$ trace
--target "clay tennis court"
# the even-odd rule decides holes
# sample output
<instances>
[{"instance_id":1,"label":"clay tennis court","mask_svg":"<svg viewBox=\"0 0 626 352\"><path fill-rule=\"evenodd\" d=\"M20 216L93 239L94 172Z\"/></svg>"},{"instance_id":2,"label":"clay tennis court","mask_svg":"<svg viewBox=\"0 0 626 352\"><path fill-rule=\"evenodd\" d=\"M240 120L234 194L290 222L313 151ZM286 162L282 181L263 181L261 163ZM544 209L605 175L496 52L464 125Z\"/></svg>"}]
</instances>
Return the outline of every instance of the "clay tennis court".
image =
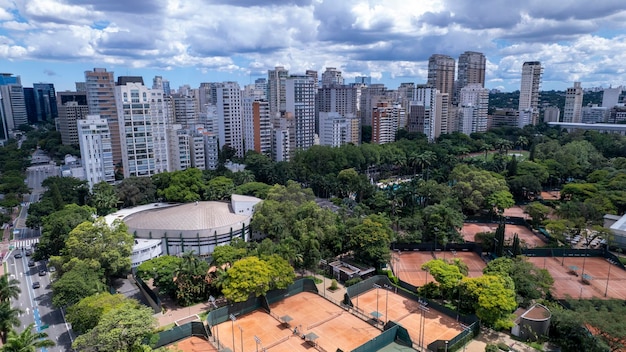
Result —
<instances>
[{"instance_id":1,"label":"clay tennis court","mask_svg":"<svg viewBox=\"0 0 626 352\"><path fill-rule=\"evenodd\" d=\"M408 299L389 290L384 288L372 289L356 297L351 297L352 303L357 306L359 311L373 318L375 312L381 314L379 319L384 322L390 320L398 323L406 328L414 344L420 345L420 338L422 330L421 319L421 314L418 302ZM436 340L449 340L461 333L462 329L459 323L454 319L429 307L424 313L423 342L421 345L426 346Z\"/></svg>"},{"instance_id":2,"label":"clay tennis court","mask_svg":"<svg viewBox=\"0 0 626 352\"><path fill-rule=\"evenodd\" d=\"M399 279L415 286L421 286L429 282L434 282L432 275L427 274L427 272L421 269L422 265L427 262L436 258L450 260L454 258L460 258L468 267L468 276L473 277L482 276L482 271L486 264L478 255L472 252L456 251L457 252L447 251L426 252L412 251L404 251L402 252L396 252L392 253L394 266L394 273Z\"/></svg>"},{"instance_id":3,"label":"clay tennis court","mask_svg":"<svg viewBox=\"0 0 626 352\"><path fill-rule=\"evenodd\" d=\"M528 248L532 248L545 245L542 239L532 233L527 227L519 225L506 224L505 229L505 240L512 242L514 234L517 233L521 244L527 246ZM461 233L465 241L470 242L476 242L475 235L482 232L494 232L499 224L493 223L465 223L461 231Z\"/></svg>"},{"instance_id":4,"label":"clay tennis court","mask_svg":"<svg viewBox=\"0 0 626 352\"><path fill-rule=\"evenodd\" d=\"M168 349L173 351L196 352L217 352L217 349L207 341L205 339L197 337L191 337L180 341L168 346Z\"/></svg>"},{"instance_id":5,"label":"clay tennis court","mask_svg":"<svg viewBox=\"0 0 626 352\"><path fill-rule=\"evenodd\" d=\"M556 298L563 299L568 296L575 299L605 298L603 293L607 292L607 298L626 299L626 271L615 265L610 264L605 258L597 257L589 257L585 258L579 257L529 257L528 260L540 268L544 268L548 270L554 279L554 283L552 293ZM589 284L582 283L583 265L585 275L590 275ZM607 275L610 267L610 273L607 291Z\"/></svg>"}]
</instances>

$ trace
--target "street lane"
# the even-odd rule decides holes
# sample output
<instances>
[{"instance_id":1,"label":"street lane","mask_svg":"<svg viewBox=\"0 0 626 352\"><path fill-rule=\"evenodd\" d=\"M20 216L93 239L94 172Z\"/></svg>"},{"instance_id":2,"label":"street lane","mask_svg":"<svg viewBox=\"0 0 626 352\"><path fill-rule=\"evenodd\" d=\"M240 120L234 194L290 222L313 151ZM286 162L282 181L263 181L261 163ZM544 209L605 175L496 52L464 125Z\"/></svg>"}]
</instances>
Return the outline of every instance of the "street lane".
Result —
<instances>
[{"instance_id":1,"label":"street lane","mask_svg":"<svg viewBox=\"0 0 626 352\"><path fill-rule=\"evenodd\" d=\"M52 304L51 277L44 262L36 262L36 266L28 267L28 262L31 257L14 258L13 255L22 250L16 250L8 260L9 266L9 273L20 281L20 285L21 293L18 299L13 301L13 306L22 310L23 312L20 317L21 325L20 331L24 329L31 323L35 323L35 330L47 333L49 338L57 344L56 346L41 350L42 352L55 352L70 351L74 336L70 334L69 325L65 323L63 314L59 309L55 309ZM33 282L40 282L40 287L34 290L32 286ZM39 276L39 270L46 269L45 275Z\"/></svg>"}]
</instances>

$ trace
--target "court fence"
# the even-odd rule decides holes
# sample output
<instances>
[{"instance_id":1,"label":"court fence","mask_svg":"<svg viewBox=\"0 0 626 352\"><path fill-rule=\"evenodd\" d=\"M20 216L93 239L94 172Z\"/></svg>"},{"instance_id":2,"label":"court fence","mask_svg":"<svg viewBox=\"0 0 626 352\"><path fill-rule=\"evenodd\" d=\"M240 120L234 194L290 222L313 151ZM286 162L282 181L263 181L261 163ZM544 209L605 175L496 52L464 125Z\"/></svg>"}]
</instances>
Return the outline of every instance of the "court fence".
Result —
<instances>
[{"instance_id":1,"label":"court fence","mask_svg":"<svg viewBox=\"0 0 626 352\"><path fill-rule=\"evenodd\" d=\"M183 325L176 326L171 329L164 331L158 332L158 339L156 343L153 347L158 348L169 345L176 342L192 336L199 337L209 340L209 333L205 326L202 322L191 322Z\"/></svg>"},{"instance_id":2,"label":"court fence","mask_svg":"<svg viewBox=\"0 0 626 352\"><path fill-rule=\"evenodd\" d=\"M431 252L444 250L446 251L469 252L475 252L478 256L482 256L482 247L480 243L450 243L445 246L439 245L436 248L434 243L430 242L431 243L392 243L391 249L395 251L420 251Z\"/></svg>"},{"instance_id":3,"label":"court fence","mask_svg":"<svg viewBox=\"0 0 626 352\"><path fill-rule=\"evenodd\" d=\"M351 352L374 352L378 351L392 343L398 341L402 341L399 335L403 338L406 337L399 331L402 329L408 338L408 334L404 328L398 325L393 324L388 327L386 326L385 330L381 334L366 342L360 346L352 350Z\"/></svg>"}]
</instances>

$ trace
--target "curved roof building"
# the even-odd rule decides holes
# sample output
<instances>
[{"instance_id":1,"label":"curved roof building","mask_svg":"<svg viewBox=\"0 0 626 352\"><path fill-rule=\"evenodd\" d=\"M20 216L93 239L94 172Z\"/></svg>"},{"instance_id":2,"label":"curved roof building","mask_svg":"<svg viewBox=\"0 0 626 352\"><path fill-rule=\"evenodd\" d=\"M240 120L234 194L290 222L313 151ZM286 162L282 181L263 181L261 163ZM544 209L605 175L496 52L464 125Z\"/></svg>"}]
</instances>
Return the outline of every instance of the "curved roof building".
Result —
<instances>
[{"instance_id":1,"label":"curved roof building","mask_svg":"<svg viewBox=\"0 0 626 352\"><path fill-rule=\"evenodd\" d=\"M193 251L200 255L210 255L216 246L230 243L233 238L241 238L247 241L251 235L249 227L255 205L259 203L261 199L248 196L232 195L230 203L213 201L176 204L157 203L128 209L124 209L107 216L107 221L111 222L116 219L120 219L127 225L130 232L138 239L148 239L161 240L164 254L177 255L183 252Z\"/></svg>"}]
</instances>

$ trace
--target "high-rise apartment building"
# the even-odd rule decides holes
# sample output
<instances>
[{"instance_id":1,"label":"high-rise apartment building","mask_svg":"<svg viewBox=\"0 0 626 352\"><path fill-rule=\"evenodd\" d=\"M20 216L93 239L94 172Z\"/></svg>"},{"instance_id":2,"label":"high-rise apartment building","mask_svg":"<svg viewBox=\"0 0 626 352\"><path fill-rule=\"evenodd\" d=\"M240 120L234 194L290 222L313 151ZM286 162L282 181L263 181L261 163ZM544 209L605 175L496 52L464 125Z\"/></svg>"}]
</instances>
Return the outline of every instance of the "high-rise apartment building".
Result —
<instances>
[{"instance_id":1,"label":"high-rise apartment building","mask_svg":"<svg viewBox=\"0 0 626 352\"><path fill-rule=\"evenodd\" d=\"M344 81L342 76L342 72L333 67L327 67L325 71L322 74L322 87L329 87L337 85L343 85Z\"/></svg>"},{"instance_id":2,"label":"high-rise apartment building","mask_svg":"<svg viewBox=\"0 0 626 352\"><path fill-rule=\"evenodd\" d=\"M381 144L391 143L395 141L396 134L398 130L400 120L405 113L400 104L392 104L391 102L379 101L373 109L372 116L372 143Z\"/></svg>"},{"instance_id":3,"label":"high-rise apartment building","mask_svg":"<svg viewBox=\"0 0 626 352\"><path fill-rule=\"evenodd\" d=\"M94 68L93 71L85 71L85 85L87 96L87 101L89 108L89 113L93 115L98 115L102 118L107 120L111 134L111 141L114 166L122 162L122 147L119 133L120 129L118 118L118 110L116 104L115 89L114 72L109 72L104 68Z\"/></svg>"},{"instance_id":4,"label":"high-rise apartment building","mask_svg":"<svg viewBox=\"0 0 626 352\"><path fill-rule=\"evenodd\" d=\"M475 132L483 132L487 131L488 110L489 100L489 91L487 88L483 88L480 84L470 84L461 89L459 99L459 132L469 135Z\"/></svg>"},{"instance_id":5,"label":"high-rise apartment building","mask_svg":"<svg viewBox=\"0 0 626 352\"><path fill-rule=\"evenodd\" d=\"M68 91L64 92L58 92L56 102L57 100L58 121L59 131L61 135L62 143L65 145L79 145L77 126L77 121L80 120L85 119L89 112L89 108L87 102L87 96L85 92L73 92Z\"/></svg>"},{"instance_id":6,"label":"high-rise apartment building","mask_svg":"<svg viewBox=\"0 0 626 352\"><path fill-rule=\"evenodd\" d=\"M565 102L563 114L563 122L574 123L578 123L582 122L582 114L583 90L580 82L575 82L573 87L567 88L565 98Z\"/></svg>"},{"instance_id":7,"label":"high-rise apartment building","mask_svg":"<svg viewBox=\"0 0 626 352\"><path fill-rule=\"evenodd\" d=\"M278 162L283 161L289 161L295 152L295 119L293 113L285 111L281 111L279 116L273 119L273 125L272 156L273 160Z\"/></svg>"},{"instance_id":8,"label":"high-rise apartment building","mask_svg":"<svg viewBox=\"0 0 626 352\"><path fill-rule=\"evenodd\" d=\"M458 104L460 89L470 84L478 84L482 87L484 87L485 83L486 59L483 53L470 51L466 51L459 56L458 63L458 78L455 87L455 96L454 101Z\"/></svg>"},{"instance_id":9,"label":"high-rise apartment building","mask_svg":"<svg viewBox=\"0 0 626 352\"><path fill-rule=\"evenodd\" d=\"M320 112L319 121L319 135L320 145L325 145L334 147L338 147L345 144L350 143L358 144L358 128L359 130L358 118L354 115L349 115L345 117L337 112ZM356 133L353 129L357 129ZM355 135L357 136L355 142ZM358 123L354 123L355 120Z\"/></svg>"},{"instance_id":10,"label":"high-rise apartment building","mask_svg":"<svg viewBox=\"0 0 626 352\"><path fill-rule=\"evenodd\" d=\"M274 119L278 113L285 110L285 81L289 74L285 68L281 66L277 66L274 70L268 70L268 92L267 96L270 106L270 113Z\"/></svg>"},{"instance_id":11,"label":"high-rise apartment building","mask_svg":"<svg viewBox=\"0 0 626 352\"><path fill-rule=\"evenodd\" d=\"M115 182L115 170L113 162L111 139L111 130L110 132L108 121L97 115L88 115L83 119L76 121L81 155L81 159L87 181L88 181L90 188L94 185L102 181L109 183Z\"/></svg>"},{"instance_id":12,"label":"high-rise apartment building","mask_svg":"<svg viewBox=\"0 0 626 352\"><path fill-rule=\"evenodd\" d=\"M169 171L168 156L167 127L167 119L165 111L164 92L159 89L152 89L145 86L141 77L119 77L115 90L119 120L119 133L122 138L123 169L125 178L132 176L142 177L155 175L162 172Z\"/></svg>"},{"instance_id":13,"label":"high-rise apartment building","mask_svg":"<svg viewBox=\"0 0 626 352\"><path fill-rule=\"evenodd\" d=\"M189 128L199 122L197 103L197 100L192 96L177 94L173 94L165 97L168 108L168 121L177 124L181 124L185 128Z\"/></svg>"},{"instance_id":14,"label":"high-rise apartment building","mask_svg":"<svg viewBox=\"0 0 626 352\"><path fill-rule=\"evenodd\" d=\"M243 131L245 147L246 150L253 150L261 154L271 157L272 153L272 120L269 111L269 102L266 100L258 100L254 98L244 98L242 111L243 119Z\"/></svg>"},{"instance_id":15,"label":"high-rise apartment building","mask_svg":"<svg viewBox=\"0 0 626 352\"><path fill-rule=\"evenodd\" d=\"M447 93L450 98L454 96L455 66L455 60L450 56L439 54L434 54L430 56L428 63L428 72L427 83L442 93Z\"/></svg>"},{"instance_id":16,"label":"high-rise apartment building","mask_svg":"<svg viewBox=\"0 0 626 352\"><path fill-rule=\"evenodd\" d=\"M623 90L623 86L618 86L620 87L612 88L605 88L603 91L602 107L612 108L613 107L617 105L617 104L621 102L619 100Z\"/></svg>"},{"instance_id":17,"label":"high-rise apartment building","mask_svg":"<svg viewBox=\"0 0 626 352\"><path fill-rule=\"evenodd\" d=\"M386 100L387 89L384 84L372 84L368 86L361 89L361 93L359 98L359 109L361 122L363 126L372 126L372 118L373 108L376 107L378 102Z\"/></svg>"},{"instance_id":18,"label":"high-rise apartment building","mask_svg":"<svg viewBox=\"0 0 626 352\"><path fill-rule=\"evenodd\" d=\"M318 73L316 70L306 70L305 72L305 76L310 77L316 89L317 88L319 87L319 82Z\"/></svg>"},{"instance_id":19,"label":"high-rise apartment building","mask_svg":"<svg viewBox=\"0 0 626 352\"><path fill-rule=\"evenodd\" d=\"M534 124L538 123L539 111L538 107L539 103L539 90L540 88L543 69L539 61L532 61L530 62L524 62L522 69L522 73L520 90L519 105L518 109L520 112L520 125L523 123ZM523 111L529 112L531 117L527 120L521 116L528 116L528 113L524 114Z\"/></svg>"},{"instance_id":20,"label":"high-rise apartment building","mask_svg":"<svg viewBox=\"0 0 626 352\"><path fill-rule=\"evenodd\" d=\"M407 128L409 132L414 132L423 133L427 136L429 141L433 141L443 133L448 133L448 111L449 103L448 94L439 92L437 89L427 85L418 85L412 90L407 98L410 100L407 112Z\"/></svg>"},{"instance_id":21,"label":"high-rise apartment building","mask_svg":"<svg viewBox=\"0 0 626 352\"><path fill-rule=\"evenodd\" d=\"M244 147L242 109L242 93L239 84L235 82L224 82L219 84L216 91L217 97L216 108L217 106L217 121L220 150L224 145L228 145L236 150L237 157L243 157L245 152Z\"/></svg>"},{"instance_id":22,"label":"high-rise apartment building","mask_svg":"<svg viewBox=\"0 0 626 352\"><path fill-rule=\"evenodd\" d=\"M560 110L558 107L554 106L549 106L544 109L544 115L543 122L560 122Z\"/></svg>"},{"instance_id":23,"label":"high-rise apartment building","mask_svg":"<svg viewBox=\"0 0 626 352\"><path fill-rule=\"evenodd\" d=\"M352 115L357 116L358 112L357 107L358 106L357 91L356 87L349 85L337 85L333 86L326 86L318 89L317 100L317 112L337 112L343 116Z\"/></svg>"},{"instance_id":24,"label":"high-rise apartment building","mask_svg":"<svg viewBox=\"0 0 626 352\"><path fill-rule=\"evenodd\" d=\"M295 150L305 150L309 148L314 144L315 128L315 98L317 90L315 83L309 76L289 76L285 81L285 111L292 113L295 121Z\"/></svg>"}]
</instances>

